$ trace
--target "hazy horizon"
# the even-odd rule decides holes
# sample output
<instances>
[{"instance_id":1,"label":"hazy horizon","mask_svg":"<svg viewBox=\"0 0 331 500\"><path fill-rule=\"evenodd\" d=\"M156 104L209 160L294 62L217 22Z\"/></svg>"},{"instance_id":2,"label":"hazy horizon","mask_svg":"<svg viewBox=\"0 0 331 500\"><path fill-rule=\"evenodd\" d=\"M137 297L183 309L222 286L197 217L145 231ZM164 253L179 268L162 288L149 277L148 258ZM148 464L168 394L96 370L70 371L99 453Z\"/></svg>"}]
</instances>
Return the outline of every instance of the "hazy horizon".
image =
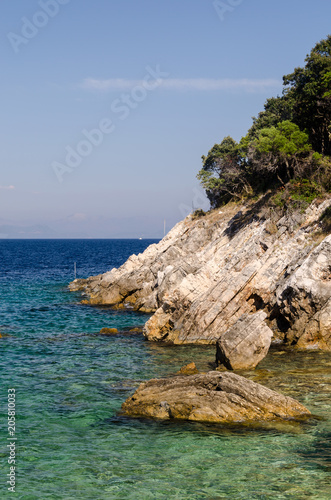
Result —
<instances>
[{"instance_id":1,"label":"hazy horizon","mask_svg":"<svg viewBox=\"0 0 331 500\"><path fill-rule=\"evenodd\" d=\"M260 0L231 0L202 2L182 1L153 2L149 0L120 2L63 0L18 0L2 3L0 56L2 63L2 134L0 189L0 238L34 237L79 238L161 238L165 219L167 231L195 208L208 209L209 205L196 177L201 165L201 156L228 134L237 140L244 135L267 98L282 93L282 76L303 65L305 56L317 42L328 35L331 4L322 1L264 2Z\"/></svg>"}]
</instances>

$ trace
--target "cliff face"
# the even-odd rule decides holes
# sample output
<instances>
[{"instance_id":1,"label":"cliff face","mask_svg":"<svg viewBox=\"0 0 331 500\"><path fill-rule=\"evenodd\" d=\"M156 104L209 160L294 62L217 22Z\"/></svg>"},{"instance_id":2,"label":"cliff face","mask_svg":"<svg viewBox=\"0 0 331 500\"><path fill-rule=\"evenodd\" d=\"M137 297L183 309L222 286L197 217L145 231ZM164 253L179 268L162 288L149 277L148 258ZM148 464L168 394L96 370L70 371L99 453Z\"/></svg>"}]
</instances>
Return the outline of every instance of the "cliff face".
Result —
<instances>
[{"instance_id":1,"label":"cliff face","mask_svg":"<svg viewBox=\"0 0 331 500\"><path fill-rule=\"evenodd\" d=\"M321 215L331 203L331 198L319 204L315 202L303 214L298 212L282 217L269 208L266 197L253 205L229 205L196 220L190 216L175 226L159 244L149 246L143 254L131 256L124 265L105 274L71 283L70 290L83 290L91 304L107 304L119 307L132 307L137 310L154 313L145 325L144 334L148 340L161 340L177 344L192 343L214 343L241 318L261 310L266 312L260 318L274 331L274 337L301 348L314 348L331 349L331 237L321 233L319 219Z\"/></svg>"}]
</instances>

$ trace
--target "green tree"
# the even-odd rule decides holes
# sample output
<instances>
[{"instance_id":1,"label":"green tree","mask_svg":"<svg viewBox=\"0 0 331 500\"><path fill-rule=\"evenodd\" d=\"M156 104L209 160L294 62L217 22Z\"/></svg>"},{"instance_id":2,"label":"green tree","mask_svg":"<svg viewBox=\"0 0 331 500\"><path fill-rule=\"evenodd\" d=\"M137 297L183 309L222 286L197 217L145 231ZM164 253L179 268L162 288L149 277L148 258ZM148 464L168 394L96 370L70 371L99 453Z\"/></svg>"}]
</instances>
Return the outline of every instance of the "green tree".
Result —
<instances>
[{"instance_id":1,"label":"green tree","mask_svg":"<svg viewBox=\"0 0 331 500\"><path fill-rule=\"evenodd\" d=\"M270 127L275 126L280 122L288 120L292 120L292 102L287 96L278 97L268 98L264 106L264 111L260 112L257 118L253 116L253 124L248 132L248 137L252 139L258 136L260 130L266 128Z\"/></svg>"},{"instance_id":2,"label":"green tree","mask_svg":"<svg viewBox=\"0 0 331 500\"><path fill-rule=\"evenodd\" d=\"M238 163L238 143L230 136L226 136L220 144L215 144L211 150L209 151L207 156L202 156L203 164L203 169L207 171L212 171L219 173L219 170L222 164L234 163Z\"/></svg>"},{"instance_id":3,"label":"green tree","mask_svg":"<svg viewBox=\"0 0 331 500\"><path fill-rule=\"evenodd\" d=\"M307 130L314 150L326 155L331 155L331 136L330 132L331 114L331 100L330 96L331 88L331 34L327 38L316 44L309 55L305 58L306 64L304 68L296 68L294 72L283 77L285 87L284 92L284 97L292 103L293 121L303 130Z\"/></svg>"},{"instance_id":4,"label":"green tree","mask_svg":"<svg viewBox=\"0 0 331 500\"><path fill-rule=\"evenodd\" d=\"M256 172L267 173L272 180L275 175L282 184L294 177L303 175L307 167L307 158L312 149L309 140L308 134L300 130L298 126L291 121L287 120L279 123L275 126L267 128L261 129L257 137L250 143L249 148L248 159L252 162L253 168Z\"/></svg>"},{"instance_id":5,"label":"green tree","mask_svg":"<svg viewBox=\"0 0 331 500\"><path fill-rule=\"evenodd\" d=\"M306 58L305 68L296 68L293 73L283 77L285 87L282 96L274 97L267 100L262 111L257 118L253 118L253 123L247 134L238 143L228 135L220 144L215 144L206 157L202 157L203 167L198 176L205 190L213 208L230 200L263 192L280 183L285 184L292 180L298 180L296 185L298 190L305 188L309 185L316 192L315 186L319 185L324 192L331 190L331 35L318 43Z\"/></svg>"},{"instance_id":6,"label":"green tree","mask_svg":"<svg viewBox=\"0 0 331 500\"><path fill-rule=\"evenodd\" d=\"M203 166L197 176L205 190L212 207L228 202L232 198L241 198L244 193L248 194L252 191L246 174L244 161L242 157L240 148L237 142L229 136L226 136L220 144L215 144L209 152L207 156L202 156Z\"/></svg>"}]
</instances>

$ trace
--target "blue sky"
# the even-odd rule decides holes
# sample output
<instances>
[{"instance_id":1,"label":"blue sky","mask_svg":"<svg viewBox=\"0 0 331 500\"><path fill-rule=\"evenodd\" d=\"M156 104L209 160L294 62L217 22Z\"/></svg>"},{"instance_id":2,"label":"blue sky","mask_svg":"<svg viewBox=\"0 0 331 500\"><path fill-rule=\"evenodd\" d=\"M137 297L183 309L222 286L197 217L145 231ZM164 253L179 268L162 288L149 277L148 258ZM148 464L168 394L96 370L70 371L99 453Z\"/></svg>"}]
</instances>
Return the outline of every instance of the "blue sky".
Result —
<instances>
[{"instance_id":1,"label":"blue sky","mask_svg":"<svg viewBox=\"0 0 331 500\"><path fill-rule=\"evenodd\" d=\"M304 58L314 45L330 32L331 3L324 0L306 1L227 0L215 2L207 0L111 0L2 0L0 9L1 109L0 236L43 237L162 237L164 218L169 229L193 207L208 207L195 176L201 167L201 156L226 135L231 135L237 140L244 135L267 98L281 93L283 75L304 64Z\"/></svg>"}]
</instances>

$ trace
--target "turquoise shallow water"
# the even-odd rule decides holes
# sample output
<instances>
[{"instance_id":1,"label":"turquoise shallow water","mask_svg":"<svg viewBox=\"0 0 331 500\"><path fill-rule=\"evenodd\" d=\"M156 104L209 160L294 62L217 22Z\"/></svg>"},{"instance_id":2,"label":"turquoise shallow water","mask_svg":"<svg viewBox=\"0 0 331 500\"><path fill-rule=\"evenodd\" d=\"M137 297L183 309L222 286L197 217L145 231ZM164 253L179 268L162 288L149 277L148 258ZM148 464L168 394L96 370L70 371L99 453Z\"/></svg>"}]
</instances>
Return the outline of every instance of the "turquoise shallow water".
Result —
<instances>
[{"instance_id":1,"label":"turquoise shallow water","mask_svg":"<svg viewBox=\"0 0 331 500\"><path fill-rule=\"evenodd\" d=\"M78 276L86 276L98 273L121 264L129 255L144 250L148 241L96 241L20 242L0 241L0 324L1 340L1 441L2 479L0 485L0 498L39 499L175 499L182 500L209 499L331 499L330 462L331 354L317 352L299 353L274 347L255 372L245 372L246 376L299 399L315 416L310 422L303 424L290 423L250 427L152 421L126 418L119 414L121 404L143 380L176 372L183 365L194 360L200 369L207 369L214 358L214 348L197 346L166 346L146 342L140 335L129 333L129 329L143 324L148 316L131 312L89 307L80 304L81 295L68 293L67 284L72 278L73 261L77 261ZM8 457L6 419L7 388L16 388L17 410L17 478L15 495L7 491ZM113 337L103 337L96 334L103 327L116 327L122 332Z\"/></svg>"}]
</instances>

